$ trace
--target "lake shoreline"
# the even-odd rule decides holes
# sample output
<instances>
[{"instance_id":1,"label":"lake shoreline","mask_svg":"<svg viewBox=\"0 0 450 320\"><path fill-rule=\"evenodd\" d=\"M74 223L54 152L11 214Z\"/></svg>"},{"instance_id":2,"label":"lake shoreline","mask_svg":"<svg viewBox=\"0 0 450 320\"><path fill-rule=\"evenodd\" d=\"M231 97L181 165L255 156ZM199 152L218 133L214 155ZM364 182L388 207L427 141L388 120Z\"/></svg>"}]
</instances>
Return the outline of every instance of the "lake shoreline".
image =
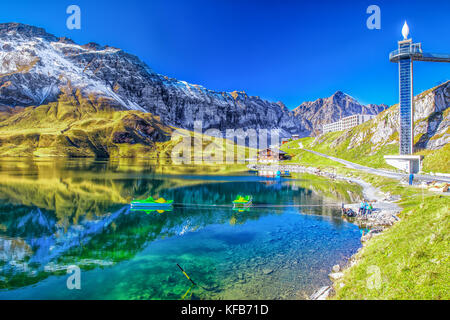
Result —
<instances>
[{"instance_id":1,"label":"lake shoreline","mask_svg":"<svg viewBox=\"0 0 450 320\"><path fill-rule=\"evenodd\" d=\"M1 189L0 224L0 242L7 244L6 266L0 274L0 297L22 299L176 299L183 297L190 284L177 267L177 262L199 283L213 291L204 290L200 287L192 288L193 299L308 299L309 294L324 283L331 284L328 278L329 269L336 263L342 263L360 247L358 228L339 218L340 201L330 202L337 197L345 202L354 202L361 197L361 188L355 184L351 185L337 181L339 188L330 186L327 179L310 175L307 180L288 181L258 177L245 166L242 174L197 175L203 167L181 168L189 174L171 175L161 174L159 167L129 163L117 165L103 161L8 161L0 162ZM143 199L150 196L174 200L174 209L167 213L128 210L131 199ZM65 291L65 270L72 265L79 266L82 276L83 291ZM252 195L257 203L250 214L232 211L232 201L237 194Z\"/></svg>"},{"instance_id":2,"label":"lake shoreline","mask_svg":"<svg viewBox=\"0 0 450 320\"><path fill-rule=\"evenodd\" d=\"M392 197L392 195L383 193L380 189L361 179L337 174L326 171L322 171L320 168L312 167L307 167L300 165L280 165L276 166L270 165L258 165L252 164L247 167L252 170L273 171L289 171L292 173L306 173L324 177L333 180L342 180L359 184L362 188L364 198L368 200L375 200L374 210L370 217L363 217L359 216L354 218L344 219L361 227L370 228L369 233L363 233L361 238L362 246L355 254L350 257L344 266L334 265L329 276L333 284L321 287L310 296L310 300L325 300L333 296L335 292L335 282L344 276L344 271L358 264L357 254L364 249L366 243L373 237L380 235L384 230L400 220L398 216L402 209L395 202L401 199L398 197ZM359 204L357 203L344 204L344 208L349 208L358 213Z\"/></svg>"}]
</instances>

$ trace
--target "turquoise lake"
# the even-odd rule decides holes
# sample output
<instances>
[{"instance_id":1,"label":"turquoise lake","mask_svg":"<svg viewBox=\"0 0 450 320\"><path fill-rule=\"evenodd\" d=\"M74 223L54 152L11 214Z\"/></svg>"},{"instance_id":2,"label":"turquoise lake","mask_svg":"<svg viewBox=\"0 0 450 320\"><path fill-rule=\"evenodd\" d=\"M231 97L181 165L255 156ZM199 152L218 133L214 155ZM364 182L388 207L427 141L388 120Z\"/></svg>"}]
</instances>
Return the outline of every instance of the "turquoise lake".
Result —
<instances>
[{"instance_id":1,"label":"turquoise lake","mask_svg":"<svg viewBox=\"0 0 450 320\"><path fill-rule=\"evenodd\" d=\"M212 167L202 172L193 168L142 162L83 160L27 160L8 159L0 161L0 299L305 299L321 286L331 284L327 276L333 265L344 262L361 247L359 227L343 220L340 215L341 202L358 201L361 189L356 185L334 182L319 178L301 175L283 179L260 177L251 172L235 173L224 173ZM150 195L174 200L173 210L162 212L131 211L129 203L134 199L143 199ZM233 211L231 204L237 194L252 195L254 206L248 211L241 212ZM81 289L68 290L67 285L67 268L73 264L81 269ZM193 287L178 267L178 263L197 284Z\"/></svg>"}]
</instances>

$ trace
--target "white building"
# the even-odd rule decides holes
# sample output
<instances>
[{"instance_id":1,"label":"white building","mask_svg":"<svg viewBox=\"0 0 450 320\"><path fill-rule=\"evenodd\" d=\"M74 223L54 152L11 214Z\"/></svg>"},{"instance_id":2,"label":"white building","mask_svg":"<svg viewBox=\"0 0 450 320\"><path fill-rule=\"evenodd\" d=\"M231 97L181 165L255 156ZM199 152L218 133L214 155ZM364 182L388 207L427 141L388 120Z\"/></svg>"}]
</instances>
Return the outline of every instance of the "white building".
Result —
<instances>
[{"instance_id":1,"label":"white building","mask_svg":"<svg viewBox=\"0 0 450 320\"><path fill-rule=\"evenodd\" d=\"M375 117L375 115L366 115L356 114L343 118L336 122L323 125L323 133L340 131L347 130L358 125L363 123Z\"/></svg>"}]
</instances>

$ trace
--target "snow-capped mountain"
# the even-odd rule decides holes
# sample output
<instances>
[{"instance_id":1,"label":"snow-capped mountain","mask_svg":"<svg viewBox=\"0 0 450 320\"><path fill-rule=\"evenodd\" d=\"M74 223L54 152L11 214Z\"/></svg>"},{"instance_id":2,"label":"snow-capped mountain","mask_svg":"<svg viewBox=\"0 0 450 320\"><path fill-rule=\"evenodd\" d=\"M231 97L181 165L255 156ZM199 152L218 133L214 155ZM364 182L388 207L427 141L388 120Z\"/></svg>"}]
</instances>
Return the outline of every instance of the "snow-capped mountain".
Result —
<instances>
[{"instance_id":1,"label":"snow-capped mountain","mask_svg":"<svg viewBox=\"0 0 450 320\"><path fill-rule=\"evenodd\" d=\"M117 48L90 43L85 45L79 45L67 38L59 38L48 33L44 29L17 23L0 23L0 104L12 107L38 105L55 101L65 86L80 93L85 97L102 98L115 108L141 110L161 117L161 121L165 124L192 130L195 120L203 120L203 129L216 128L222 131L239 128L248 129L280 129L281 136L289 136L293 134L308 135L319 131L323 123L336 120L341 116L359 113L375 114L384 108L377 106L362 106L347 95L340 93L314 103L304 103L292 112L287 109L282 102L272 102L252 96L248 96L245 92L218 92L196 85L170 78L156 73L135 56Z\"/></svg>"},{"instance_id":2,"label":"snow-capped mountain","mask_svg":"<svg viewBox=\"0 0 450 320\"><path fill-rule=\"evenodd\" d=\"M149 68L135 57L126 53L119 49L110 47L102 47L93 43L81 46L66 38L59 38L47 33L43 29L15 23L0 24L0 73L3 87L0 93L0 102L11 106L18 105L22 106L37 105L56 100L63 86L70 82L71 86L80 90L83 95L93 94L110 99L111 104L124 108L146 110L122 94L118 94L120 83L127 84L127 90L138 89L132 84L138 80L147 82L160 79Z\"/></svg>"}]
</instances>

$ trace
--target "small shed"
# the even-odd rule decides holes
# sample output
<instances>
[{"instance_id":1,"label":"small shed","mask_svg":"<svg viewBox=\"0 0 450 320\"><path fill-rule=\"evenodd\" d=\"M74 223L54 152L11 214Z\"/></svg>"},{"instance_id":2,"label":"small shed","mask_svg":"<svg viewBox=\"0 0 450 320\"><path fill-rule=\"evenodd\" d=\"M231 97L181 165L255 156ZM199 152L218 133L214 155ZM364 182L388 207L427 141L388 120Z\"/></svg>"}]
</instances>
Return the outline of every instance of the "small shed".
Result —
<instances>
[{"instance_id":1,"label":"small shed","mask_svg":"<svg viewBox=\"0 0 450 320\"><path fill-rule=\"evenodd\" d=\"M287 160L291 157L285 152L276 148L268 148L258 152L258 161L266 162L283 160Z\"/></svg>"}]
</instances>

